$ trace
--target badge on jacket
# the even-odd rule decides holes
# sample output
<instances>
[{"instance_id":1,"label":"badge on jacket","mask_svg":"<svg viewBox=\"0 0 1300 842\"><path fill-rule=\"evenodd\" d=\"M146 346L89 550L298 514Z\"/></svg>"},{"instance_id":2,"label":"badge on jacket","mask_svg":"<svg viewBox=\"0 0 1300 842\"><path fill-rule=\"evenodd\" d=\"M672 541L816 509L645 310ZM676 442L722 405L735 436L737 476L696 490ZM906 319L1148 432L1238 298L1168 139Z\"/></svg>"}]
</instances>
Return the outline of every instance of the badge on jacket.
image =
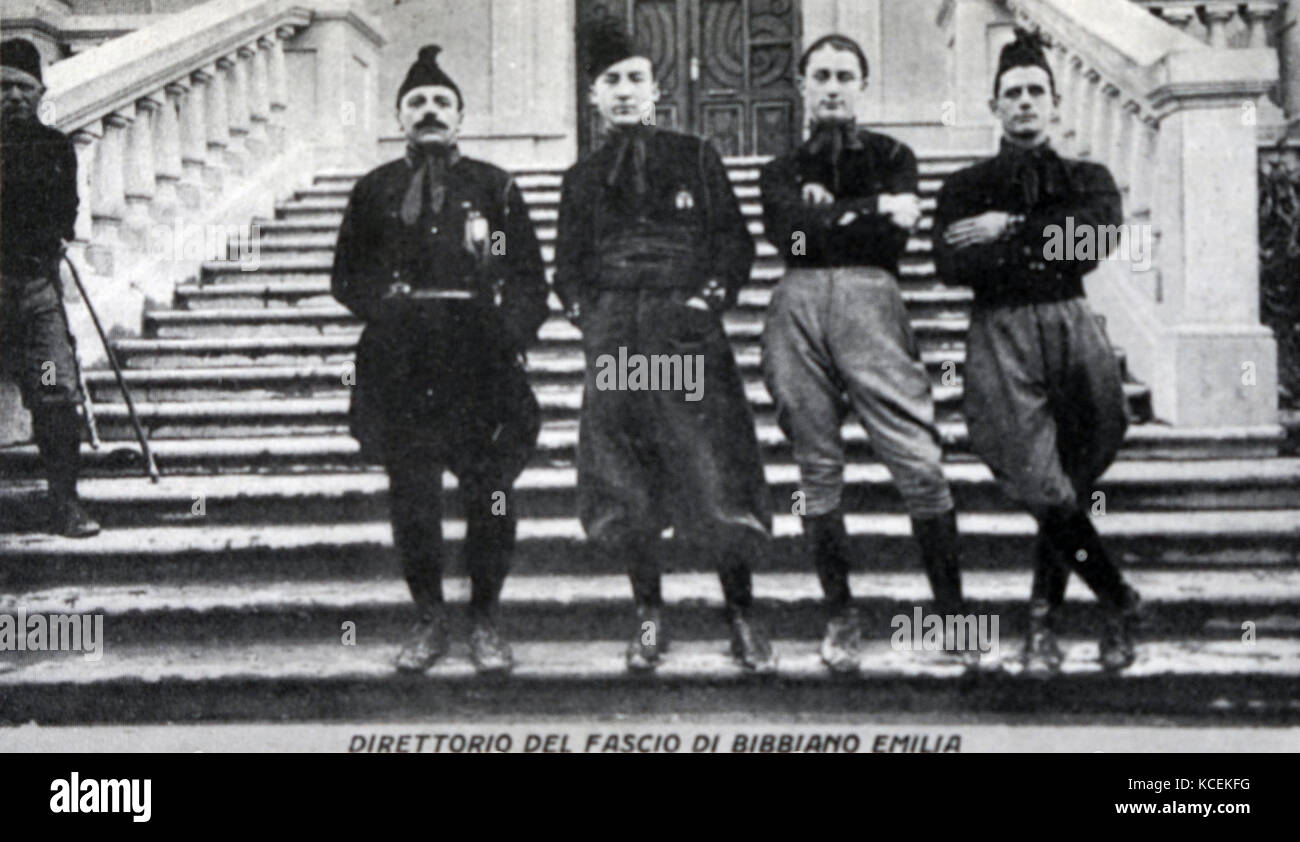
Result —
<instances>
[{"instance_id":1,"label":"badge on jacket","mask_svg":"<svg viewBox=\"0 0 1300 842\"><path fill-rule=\"evenodd\" d=\"M693 195L689 190L684 187L677 192L675 199L675 205L678 210L690 210L694 208L695 202Z\"/></svg>"}]
</instances>

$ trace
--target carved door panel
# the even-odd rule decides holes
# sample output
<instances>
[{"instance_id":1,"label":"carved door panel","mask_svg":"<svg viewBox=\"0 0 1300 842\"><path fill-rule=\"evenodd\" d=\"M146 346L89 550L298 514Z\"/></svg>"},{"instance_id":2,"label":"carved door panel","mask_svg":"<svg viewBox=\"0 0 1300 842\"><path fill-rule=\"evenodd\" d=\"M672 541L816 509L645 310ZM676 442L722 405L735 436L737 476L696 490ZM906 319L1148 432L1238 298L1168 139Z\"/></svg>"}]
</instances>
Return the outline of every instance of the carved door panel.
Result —
<instances>
[{"instance_id":1,"label":"carved door panel","mask_svg":"<svg viewBox=\"0 0 1300 842\"><path fill-rule=\"evenodd\" d=\"M602 16L613 17L631 32L638 46L647 51L654 64L662 95L656 110L657 125L703 135L713 140L719 151L726 155L779 154L798 141L801 102L793 79L800 45L800 17L798 0L581 0L577 5L579 20ZM599 141L600 116L588 100L589 83L579 66L579 148L583 155Z\"/></svg>"}]
</instances>

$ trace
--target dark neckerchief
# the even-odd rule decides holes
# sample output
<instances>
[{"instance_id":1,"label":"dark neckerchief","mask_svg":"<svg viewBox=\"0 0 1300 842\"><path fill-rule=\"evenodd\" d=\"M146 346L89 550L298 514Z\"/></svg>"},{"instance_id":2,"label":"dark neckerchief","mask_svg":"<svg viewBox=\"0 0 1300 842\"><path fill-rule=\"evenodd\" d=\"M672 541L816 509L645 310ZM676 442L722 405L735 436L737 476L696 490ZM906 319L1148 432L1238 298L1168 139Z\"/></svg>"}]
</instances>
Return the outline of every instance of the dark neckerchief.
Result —
<instances>
[{"instance_id":1,"label":"dark neckerchief","mask_svg":"<svg viewBox=\"0 0 1300 842\"><path fill-rule=\"evenodd\" d=\"M448 170L460 160L458 150L455 144L447 146L436 144L421 146L408 144L406 151L406 160L413 173L402 202L400 214L405 225L414 225L419 220L426 196L434 215L441 212L446 196L446 177Z\"/></svg>"},{"instance_id":2,"label":"dark neckerchief","mask_svg":"<svg viewBox=\"0 0 1300 842\"><path fill-rule=\"evenodd\" d=\"M614 187L619 184L623 169L629 165L631 169L631 182L634 192L639 199L649 190L646 173L647 145L655 130L655 126L638 125L621 127L611 127L607 133L607 141L614 146L615 154L614 161L605 179L607 187Z\"/></svg>"},{"instance_id":3,"label":"dark neckerchief","mask_svg":"<svg viewBox=\"0 0 1300 842\"><path fill-rule=\"evenodd\" d=\"M831 192L838 196L841 190L840 165L844 150L860 151L864 148L855 121L829 121L814 123L811 135L804 149L810 157L825 159L830 165L832 176Z\"/></svg>"},{"instance_id":4,"label":"dark neckerchief","mask_svg":"<svg viewBox=\"0 0 1300 842\"><path fill-rule=\"evenodd\" d=\"M1070 180L1064 162L1047 141L1031 146L1018 145L1004 137L1001 141L1000 149L995 161L999 171L999 179L1005 179L1020 194L1027 208L1033 208L1044 202L1065 196L1070 191Z\"/></svg>"}]
</instances>

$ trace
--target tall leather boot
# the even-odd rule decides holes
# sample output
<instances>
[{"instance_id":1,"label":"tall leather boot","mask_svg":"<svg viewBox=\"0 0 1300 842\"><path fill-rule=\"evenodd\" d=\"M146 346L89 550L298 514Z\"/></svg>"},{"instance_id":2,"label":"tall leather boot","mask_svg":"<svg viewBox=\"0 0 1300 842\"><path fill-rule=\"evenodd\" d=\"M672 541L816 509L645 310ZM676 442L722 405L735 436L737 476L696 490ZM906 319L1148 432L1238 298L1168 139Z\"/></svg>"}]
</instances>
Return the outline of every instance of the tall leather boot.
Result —
<instances>
[{"instance_id":1,"label":"tall leather boot","mask_svg":"<svg viewBox=\"0 0 1300 842\"><path fill-rule=\"evenodd\" d=\"M659 564L654 551L657 544L657 536L647 534L623 539L611 545L610 553L626 563L632 590L636 620L636 628L625 653L626 667L632 672L645 672L657 668L668 649L668 637L663 621L663 602Z\"/></svg>"},{"instance_id":2,"label":"tall leather boot","mask_svg":"<svg viewBox=\"0 0 1300 842\"><path fill-rule=\"evenodd\" d=\"M1135 661L1135 637L1141 622L1141 601L1137 591L1126 585L1118 568L1110 558L1086 512L1056 509L1048 512L1040 523L1040 532L1045 532L1055 549L1074 572L1083 579L1109 612L1099 646L1099 660L1104 668L1111 670L1123 669Z\"/></svg>"},{"instance_id":3,"label":"tall leather boot","mask_svg":"<svg viewBox=\"0 0 1300 842\"><path fill-rule=\"evenodd\" d=\"M441 468L408 466L400 469L390 469L390 509L393 537L402 565L404 575L417 609L418 619L395 661L396 668L404 672L424 672L449 652L448 626L442 585Z\"/></svg>"},{"instance_id":4,"label":"tall leather boot","mask_svg":"<svg viewBox=\"0 0 1300 842\"><path fill-rule=\"evenodd\" d=\"M83 508L78 497L77 487L81 433L81 419L74 405L57 404L42 407L33 413L33 433L44 464L49 486L49 528L52 533L74 538L87 538L100 533L100 526Z\"/></svg>"},{"instance_id":5,"label":"tall leather boot","mask_svg":"<svg viewBox=\"0 0 1300 842\"><path fill-rule=\"evenodd\" d=\"M498 626L499 598L508 570L515 542L516 518L509 491L505 491L506 496L504 512L500 514L493 514L492 490L486 489L467 493L465 500L467 531L464 553L471 584L470 615L471 622L470 657L477 670L483 673L505 673L514 666L511 647L501 634Z\"/></svg>"},{"instance_id":6,"label":"tall leather boot","mask_svg":"<svg viewBox=\"0 0 1300 842\"><path fill-rule=\"evenodd\" d=\"M853 605L849 581L850 568L848 539L842 512L837 509L826 514L803 516L804 541L822 588L827 612L827 624L819 651L820 658L833 673L850 673L858 671L861 645L860 620Z\"/></svg>"},{"instance_id":7,"label":"tall leather boot","mask_svg":"<svg viewBox=\"0 0 1300 842\"><path fill-rule=\"evenodd\" d=\"M976 641L956 641L949 632L948 617L963 616L967 613L962 594L958 530L955 509L941 515L923 518L911 517L913 533L920 546L923 564L932 590L936 612L944 618L944 651L967 666L977 666L981 655Z\"/></svg>"},{"instance_id":8,"label":"tall leather boot","mask_svg":"<svg viewBox=\"0 0 1300 842\"><path fill-rule=\"evenodd\" d=\"M719 576L726 603L725 611L731 630L731 654L740 666L755 673L770 673L776 670L776 659L766 633L752 616L752 575L749 564L755 553L762 551L752 542L741 542L746 549L725 551Z\"/></svg>"},{"instance_id":9,"label":"tall leather boot","mask_svg":"<svg viewBox=\"0 0 1300 842\"><path fill-rule=\"evenodd\" d=\"M1040 533L1035 540L1035 564L1031 589L1028 630L1021 658L1022 665L1026 673L1036 675L1052 674L1059 670L1064 658L1056 637L1059 609L1063 602L1070 571L1057 556L1049 540Z\"/></svg>"}]
</instances>

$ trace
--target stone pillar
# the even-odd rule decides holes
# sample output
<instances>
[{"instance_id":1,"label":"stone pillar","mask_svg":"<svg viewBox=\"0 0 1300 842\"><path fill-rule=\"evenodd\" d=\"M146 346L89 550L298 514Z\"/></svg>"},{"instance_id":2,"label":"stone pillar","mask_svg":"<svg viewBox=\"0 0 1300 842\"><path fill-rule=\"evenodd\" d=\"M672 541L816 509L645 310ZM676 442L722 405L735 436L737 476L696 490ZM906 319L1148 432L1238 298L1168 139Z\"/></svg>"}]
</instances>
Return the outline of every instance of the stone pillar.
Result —
<instances>
[{"instance_id":1,"label":"stone pillar","mask_svg":"<svg viewBox=\"0 0 1300 842\"><path fill-rule=\"evenodd\" d=\"M1284 108L1288 119L1294 126L1300 119L1300 0L1288 0L1282 10L1283 17L1279 30L1280 34L1278 46L1280 63L1280 81Z\"/></svg>"},{"instance_id":2,"label":"stone pillar","mask_svg":"<svg viewBox=\"0 0 1300 842\"><path fill-rule=\"evenodd\" d=\"M129 133L124 174L126 211L123 223L123 238L127 245L135 250L145 248L151 222L150 206L154 198L156 188L153 143L153 120L163 102L149 95L136 101L135 118Z\"/></svg>"},{"instance_id":3,"label":"stone pillar","mask_svg":"<svg viewBox=\"0 0 1300 842\"><path fill-rule=\"evenodd\" d=\"M270 147L268 127L269 117L269 75L267 66L268 50L262 43L267 39L259 39L248 60L248 86L249 134L247 141L250 156L255 160L260 160L268 154Z\"/></svg>"},{"instance_id":4,"label":"stone pillar","mask_svg":"<svg viewBox=\"0 0 1300 842\"><path fill-rule=\"evenodd\" d=\"M102 119L102 138L95 148L96 156L93 171L94 181L91 200L92 208L92 240L105 250L107 261L104 274L112 272L111 256L119 246L122 220L125 214L125 191L123 179L124 154L127 131L133 122L133 116L120 112L113 112Z\"/></svg>"},{"instance_id":5,"label":"stone pillar","mask_svg":"<svg viewBox=\"0 0 1300 842\"><path fill-rule=\"evenodd\" d=\"M202 74L195 74L183 82L173 83L178 87L187 88L180 102L181 176L178 191L182 203L188 210L202 206L204 188L203 171L207 156L204 94L207 83L196 81Z\"/></svg>"},{"instance_id":6,"label":"stone pillar","mask_svg":"<svg viewBox=\"0 0 1300 842\"><path fill-rule=\"evenodd\" d=\"M217 64L192 73L192 79L196 85L205 86L204 97L206 116L206 141L207 149L204 176L205 184L210 192L219 193L223 190L226 176L226 151L229 143L228 122L228 112L226 100L226 72Z\"/></svg>"},{"instance_id":7,"label":"stone pillar","mask_svg":"<svg viewBox=\"0 0 1300 842\"><path fill-rule=\"evenodd\" d=\"M285 148L288 129L286 122L286 114L288 105L287 84L284 50L284 42L293 37L295 30L291 27L280 27L273 36L262 40L267 43L268 55L269 112L268 118L271 141L276 151L281 151Z\"/></svg>"},{"instance_id":8,"label":"stone pillar","mask_svg":"<svg viewBox=\"0 0 1300 842\"><path fill-rule=\"evenodd\" d=\"M180 211L179 185L183 174L179 116L179 109L188 90L188 84L172 83L163 88L165 100L155 115L154 128L154 151L156 190L151 215L157 220L169 220Z\"/></svg>"},{"instance_id":9,"label":"stone pillar","mask_svg":"<svg viewBox=\"0 0 1300 842\"><path fill-rule=\"evenodd\" d=\"M1204 14L1207 30L1207 44L1214 48L1228 48L1227 24L1236 14L1236 4L1211 3L1204 6Z\"/></svg>"},{"instance_id":10,"label":"stone pillar","mask_svg":"<svg viewBox=\"0 0 1300 842\"><path fill-rule=\"evenodd\" d=\"M241 176L247 175L249 170L249 156L247 144L249 125L247 102L247 73L246 48L242 48L235 53L217 61L218 71L226 74L227 127L228 137L226 156L228 169Z\"/></svg>"},{"instance_id":11,"label":"stone pillar","mask_svg":"<svg viewBox=\"0 0 1300 842\"><path fill-rule=\"evenodd\" d=\"M93 251L92 243L94 236L93 209L96 159L98 145L103 136L102 121L95 121L71 133L77 160L77 189L79 200L77 217L74 228L74 250L83 251L86 261L99 273L104 262Z\"/></svg>"}]
</instances>

